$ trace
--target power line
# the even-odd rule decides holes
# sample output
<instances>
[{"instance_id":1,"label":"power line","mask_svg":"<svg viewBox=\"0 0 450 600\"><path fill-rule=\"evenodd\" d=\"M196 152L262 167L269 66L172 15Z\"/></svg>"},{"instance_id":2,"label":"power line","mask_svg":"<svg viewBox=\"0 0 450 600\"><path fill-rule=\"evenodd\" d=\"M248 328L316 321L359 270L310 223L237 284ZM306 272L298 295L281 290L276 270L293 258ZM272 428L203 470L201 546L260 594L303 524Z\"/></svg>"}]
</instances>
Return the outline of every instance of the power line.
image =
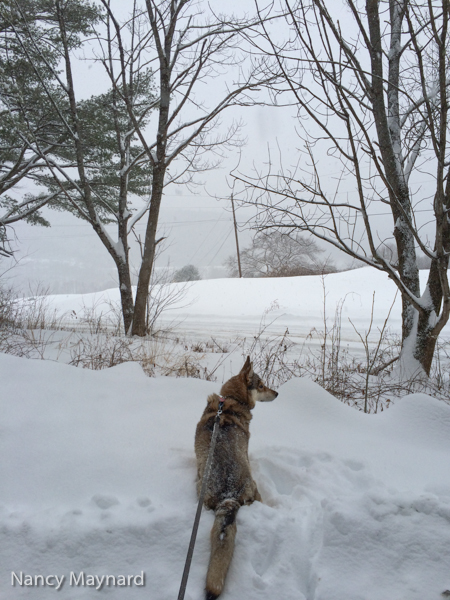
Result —
<instances>
[{"instance_id":1,"label":"power line","mask_svg":"<svg viewBox=\"0 0 450 600\"><path fill-rule=\"evenodd\" d=\"M21 241L31 241L35 240L42 239L42 237L54 239L59 239L92 237L93 231L88 232L90 233L78 234L74 234L56 235L46 234L40 237L23 237L19 236ZM184 226L194 224L212 222L216 223L221 222L225 222L230 223L233 221L230 219L223 219L219 217L219 219L193 220L195 221L172 221L160 222L159 226L167 225L174 226ZM141 228L143 229L136 228L136 231L141 233L145 231L145 227ZM87 227L86 223L81 225L72 225L72 227L82 226ZM63 225L58 225L58 227L66 227Z\"/></svg>"},{"instance_id":2,"label":"power line","mask_svg":"<svg viewBox=\"0 0 450 600\"><path fill-rule=\"evenodd\" d=\"M197 247L197 249L192 256L189 261L191 264L194 258L202 247L215 228L218 222L221 220L220 217L219 217L212 228L210 230L206 237L205 237L200 245L200 246Z\"/></svg>"},{"instance_id":3,"label":"power line","mask_svg":"<svg viewBox=\"0 0 450 600\"><path fill-rule=\"evenodd\" d=\"M226 236L222 243L207 266L210 266L212 262L215 258L219 252L222 248L225 243L228 239L232 232L231 229L228 234Z\"/></svg>"}]
</instances>

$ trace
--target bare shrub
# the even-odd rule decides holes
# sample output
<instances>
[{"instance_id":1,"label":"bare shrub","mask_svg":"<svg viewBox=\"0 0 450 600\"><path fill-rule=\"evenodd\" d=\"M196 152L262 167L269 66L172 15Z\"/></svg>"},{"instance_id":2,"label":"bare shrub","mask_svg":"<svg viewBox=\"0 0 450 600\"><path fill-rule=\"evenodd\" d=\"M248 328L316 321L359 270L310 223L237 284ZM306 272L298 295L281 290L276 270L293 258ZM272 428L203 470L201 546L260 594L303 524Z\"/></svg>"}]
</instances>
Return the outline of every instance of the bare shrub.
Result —
<instances>
[{"instance_id":1,"label":"bare shrub","mask_svg":"<svg viewBox=\"0 0 450 600\"><path fill-rule=\"evenodd\" d=\"M269 386L278 386L290 379L294 374L292 367L293 365L289 363L288 354L293 345L289 338L289 333L287 329L282 335L268 333L270 328L278 318L270 319L270 313L279 308L277 303L273 302L264 312L260 322L258 331L250 341L245 338L241 341L242 355L252 357L254 369Z\"/></svg>"},{"instance_id":2,"label":"bare shrub","mask_svg":"<svg viewBox=\"0 0 450 600\"><path fill-rule=\"evenodd\" d=\"M169 341L167 338L160 340L156 337L153 345L145 347L140 359L140 362L145 373L150 376L160 375L165 376L182 377L186 377L210 380L214 380L214 371L209 371L207 367L201 364L205 354L198 355L199 353L191 354L187 345L178 340Z\"/></svg>"},{"instance_id":3,"label":"bare shrub","mask_svg":"<svg viewBox=\"0 0 450 600\"><path fill-rule=\"evenodd\" d=\"M0 285L0 327L11 327L15 329L47 329L56 330L61 328L61 319L55 308L52 308L48 297L48 289L38 285L35 290L31 290L30 296L25 298L19 298L13 289L4 285Z\"/></svg>"},{"instance_id":4,"label":"bare shrub","mask_svg":"<svg viewBox=\"0 0 450 600\"><path fill-rule=\"evenodd\" d=\"M438 346L430 377L424 380L422 372L404 381L395 376L394 365L400 354L401 337L388 329L388 322L392 305L375 342L368 342L373 324L373 303L368 322L369 328L362 334L355 329L363 348L362 357L351 355L348 347L341 344L342 314L345 298L337 303L332 324L327 317L326 292L324 282L323 309L323 329L313 328L301 345L293 343L288 330L281 334L270 334L270 328L278 319L270 320L269 314L278 307L274 303L264 312L258 331L251 341L244 338L240 343L242 355L251 354L255 370L271 386L277 387L293 377L308 377L344 403L367 413L375 413L387 409L393 401L407 394L425 392L447 402L450 397L450 342L443 340Z\"/></svg>"},{"instance_id":5,"label":"bare shrub","mask_svg":"<svg viewBox=\"0 0 450 600\"><path fill-rule=\"evenodd\" d=\"M204 342L194 342L191 347L192 352L197 353L205 353L206 351L206 343Z\"/></svg>"},{"instance_id":6,"label":"bare shrub","mask_svg":"<svg viewBox=\"0 0 450 600\"><path fill-rule=\"evenodd\" d=\"M206 368L201 367L197 359L186 353L178 358L174 363L166 366L163 374L167 376L183 377L187 377L201 379L203 374L207 372Z\"/></svg>"},{"instance_id":7,"label":"bare shrub","mask_svg":"<svg viewBox=\"0 0 450 600\"><path fill-rule=\"evenodd\" d=\"M211 336L211 338L206 341L205 345L206 349L205 351L213 353L219 353L226 354L230 352L230 343L225 341L219 341L215 338Z\"/></svg>"},{"instance_id":8,"label":"bare shrub","mask_svg":"<svg viewBox=\"0 0 450 600\"><path fill-rule=\"evenodd\" d=\"M15 326L17 319L17 305L15 301L15 296L12 288L0 284L0 330L4 330Z\"/></svg>"},{"instance_id":9,"label":"bare shrub","mask_svg":"<svg viewBox=\"0 0 450 600\"><path fill-rule=\"evenodd\" d=\"M85 330L62 335L58 330L63 326L52 310L48 310L43 296L34 296L25 301L16 299L13 292L4 287L0 289L0 351L23 357L44 359L69 354L68 362L76 366L98 370L112 367L127 361L138 362L148 376L191 377L215 381L218 368L237 350L244 356L251 355L255 369L270 386L277 387L293 377L308 377L346 404L369 413L385 410L396 399L406 394L421 391L447 401L450 396L450 341L441 339L438 344L429 379L418 376L401 382L395 375L395 363L401 348L401 337L388 329L388 314L375 342L368 340L373 327L374 303L368 318L368 329L363 333L356 331L362 346L361 356L351 355L348 346L344 345L341 338L342 314L345 298L336 305L332 322L327 315L325 279L323 279L323 327L312 329L302 344L294 343L288 330L272 333L277 319L270 316L279 307L275 302L263 313L258 330L254 336L223 343L212 337L206 340L188 341L159 334L145 338L127 338L121 329L120 309L112 304L109 310L98 312L98 306L87 308L79 315L79 326ZM213 367L204 365L208 354L218 354L218 359ZM29 324L36 326L27 330Z\"/></svg>"},{"instance_id":10,"label":"bare shrub","mask_svg":"<svg viewBox=\"0 0 450 600\"><path fill-rule=\"evenodd\" d=\"M189 287L189 283L184 283L172 284L171 268L167 267L159 270L154 269L152 275L152 280L149 293L147 298L146 329L147 335L157 335L160 330L158 322L163 313L169 312L176 305L178 309L185 298ZM165 327L165 332L173 328L175 323ZM187 302L184 306L188 306Z\"/></svg>"},{"instance_id":11,"label":"bare shrub","mask_svg":"<svg viewBox=\"0 0 450 600\"><path fill-rule=\"evenodd\" d=\"M230 347L229 343L225 342L218 341L212 337L204 342L199 340L192 342L184 342L186 350L189 349L195 353L217 353L226 354L230 352Z\"/></svg>"},{"instance_id":12,"label":"bare shrub","mask_svg":"<svg viewBox=\"0 0 450 600\"><path fill-rule=\"evenodd\" d=\"M381 330L379 330L380 335L376 346L372 351L369 345L369 337L372 329L375 303L375 291L373 295L371 315L368 329L363 336L357 329L351 320L349 320L353 328L363 344L366 358L365 372L364 403L364 412L367 412L368 404L369 387L370 377L374 371L375 364L377 361L380 350L380 348L390 315L396 299L397 295L396 292L395 296ZM378 374L381 369L377 369Z\"/></svg>"},{"instance_id":13,"label":"bare shrub","mask_svg":"<svg viewBox=\"0 0 450 600\"><path fill-rule=\"evenodd\" d=\"M17 304L16 323L22 328L35 330L39 329L44 330L57 330L61 328L61 316L59 316L56 308L52 308L49 298L49 288L38 284L34 290L30 288L31 296L17 300Z\"/></svg>"},{"instance_id":14,"label":"bare shrub","mask_svg":"<svg viewBox=\"0 0 450 600\"><path fill-rule=\"evenodd\" d=\"M134 354L131 346L133 342L131 339L124 337L118 337L111 334L100 333L96 335L90 336L79 337L76 343L72 344L70 365L78 366L95 370L100 370L112 367L122 363L135 360Z\"/></svg>"},{"instance_id":15,"label":"bare shrub","mask_svg":"<svg viewBox=\"0 0 450 600\"><path fill-rule=\"evenodd\" d=\"M77 313L73 310L70 314L70 318L78 331L86 331L93 335L104 333L112 333L116 335L124 334L121 310L120 305L110 300L105 301L103 297L100 297L89 306L83 303L81 310ZM99 308L101 304L105 304L107 308L100 310Z\"/></svg>"},{"instance_id":16,"label":"bare shrub","mask_svg":"<svg viewBox=\"0 0 450 600\"><path fill-rule=\"evenodd\" d=\"M52 309L48 297L48 290L38 286L34 294L27 298L18 298L13 289L3 284L0 288L0 351L21 357L45 359L47 348L54 343L53 333L62 328L61 319L58 315L56 309Z\"/></svg>"}]
</instances>

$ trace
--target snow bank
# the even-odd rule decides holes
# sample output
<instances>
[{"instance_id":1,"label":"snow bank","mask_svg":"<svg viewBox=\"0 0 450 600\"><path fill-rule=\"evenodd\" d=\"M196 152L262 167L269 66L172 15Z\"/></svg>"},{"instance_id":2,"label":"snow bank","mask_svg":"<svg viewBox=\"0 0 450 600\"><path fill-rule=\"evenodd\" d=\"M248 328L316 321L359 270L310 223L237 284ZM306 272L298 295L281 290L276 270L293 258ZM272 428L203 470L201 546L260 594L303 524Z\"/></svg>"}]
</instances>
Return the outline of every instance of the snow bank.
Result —
<instances>
[{"instance_id":1,"label":"snow bank","mask_svg":"<svg viewBox=\"0 0 450 600\"><path fill-rule=\"evenodd\" d=\"M126 364L98 373L46 361L30 361L0 354L2 424L0 437L3 460L0 466L1 492L0 597L73 600L91 598L170 600L177 596L196 505L193 441L195 426L209 393L217 390L214 383L190 379L148 379L136 364ZM422 394L405 397L384 413L366 416L342 404L308 379L295 379L281 387L276 402L256 406L252 424L251 457L255 478L265 501L239 510L236 550L222 598L313 600L438 600L450 586L450 471L447 464L450 448L450 407ZM213 515L203 512L186 599L202 600ZM88 575L139 576L143 571L146 585L105 585L98 591L86 583ZM11 572L19 576L66 576L59 592L48 586L11 585ZM70 585L70 575L84 572L85 586Z\"/></svg>"}]
</instances>

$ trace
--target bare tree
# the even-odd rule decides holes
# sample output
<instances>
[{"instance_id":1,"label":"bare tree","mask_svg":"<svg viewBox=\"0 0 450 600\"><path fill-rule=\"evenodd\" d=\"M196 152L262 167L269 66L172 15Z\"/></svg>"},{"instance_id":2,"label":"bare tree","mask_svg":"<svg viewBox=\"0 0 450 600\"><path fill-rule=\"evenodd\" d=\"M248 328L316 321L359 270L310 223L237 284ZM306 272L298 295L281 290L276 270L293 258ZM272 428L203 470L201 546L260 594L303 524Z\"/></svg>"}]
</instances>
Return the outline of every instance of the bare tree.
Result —
<instances>
[{"instance_id":1,"label":"bare tree","mask_svg":"<svg viewBox=\"0 0 450 600\"><path fill-rule=\"evenodd\" d=\"M165 187L171 183L191 184L197 172L215 167L226 147L238 143L236 137L239 127L235 122L224 134L219 134L219 117L224 110L232 106L252 103L248 94L259 84L254 77L238 73L240 83L225 89L219 99L209 107L197 94L200 87L217 80L232 65L237 66L240 61L238 54L241 34L256 23L258 19L241 21L214 14L206 4L193 4L187 0L146 0L146 16L148 20L149 36L148 42L151 53L148 59L156 79L156 99L157 123L152 136L140 126L128 97L126 85L122 85L121 92L128 108L129 114L152 168L152 180L143 255L138 282L134 310L132 334L144 336L146 303L151 273L153 268L159 212ZM120 74L124 76L127 63L126 43L122 34L122 28L113 14L108 0L101 0L114 27Z\"/></svg>"},{"instance_id":2,"label":"bare tree","mask_svg":"<svg viewBox=\"0 0 450 600\"><path fill-rule=\"evenodd\" d=\"M129 237L141 213L133 212L130 194L147 197L151 182L151 168L140 144L136 126L144 128L155 105L155 98L152 92L153 78L150 68L140 59L147 38L142 31L142 20L136 2L134 2L130 19L125 26L129 39L129 47L126 60L118 76L114 71L115 60L110 18L108 14L102 16L103 29L97 33L102 42L100 59L113 81L111 88L106 94L81 102L77 99L73 71L73 55L66 26L68 6L61 0L54 0L60 33L64 49L63 53L65 81L59 82L66 93L69 106L69 114L66 125L71 141L67 162L62 166L60 162L48 163L55 185L60 186L63 180L70 183L70 193L66 193L66 208L90 223L103 244L115 262L117 269L125 331L129 331L133 321L134 307L129 256ZM105 227L109 222L117 225L117 240L112 239ZM71 167L76 167L77 179L71 178ZM134 123L128 114L129 106L133 112Z\"/></svg>"},{"instance_id":3,"label":"bare tree","mask_svg":"<svg viewBox=\"0 0 450 600\"><path fill-rule=\"evenodd\" d=\"M282 167L250 177L240 177L253 192L253 200L259 208L259 228L276 228L283 231L306 230L366 264L385 272L397 285L402 297L402 347L400 364L408 371L422 369L429 374L436 341L450 314L450 291L447 271L450 248L450 189L448 128L449 0L423 2L416 0L366 0L365 4L350 0L332 6L323 0L308 0L294 3L284 0L283 7L291 38L286 42L277 44L267 27L259 40L252 39L259 51L271 57L273 73L282 81L271 89L275 101L293 103L298 109L298 130L303 143L299 162L291 168ZM382 249L386 239L393 235L377 229L376 214L387 210L391 214L398 261L395 265ZM426 288L421 293L416 248L432 261ZM435 240L430 243L421 230L420 211L425 209L432 220ZM332 187L330 174L337 166L340 173L335 178L337 185ZM426 187L420 187L425 177Z\"/></svg>"},{"instance_id":4,"label":"bare tree","mask_svg":"<svg viewBox=\"0 0 450 600\"><path fill-rule=\"evenodd\" d=\"M200 273L197 267L191 264L188 264L177 270L174 272L172 279L173 282L186 282L202 280L201 279Z\"/></svg>"},{"instance_id":5,"label":"bare tree","mask_svg":"<svg viewBox=\"0 0 450 600\"><path fill-rule=\"evenodd\" d=\"M324 252L311 237L302 236L295 232L290 235L276 231L262 231L254 237L250 246L241 251L241 261L242 273L244 277L283 277L320 274L335 272L335 267L329 259L320 260L319 255ZM239 272L236 258L233 254L225 260L230 276L237 277Z\"/></svg>"}]
</instances>

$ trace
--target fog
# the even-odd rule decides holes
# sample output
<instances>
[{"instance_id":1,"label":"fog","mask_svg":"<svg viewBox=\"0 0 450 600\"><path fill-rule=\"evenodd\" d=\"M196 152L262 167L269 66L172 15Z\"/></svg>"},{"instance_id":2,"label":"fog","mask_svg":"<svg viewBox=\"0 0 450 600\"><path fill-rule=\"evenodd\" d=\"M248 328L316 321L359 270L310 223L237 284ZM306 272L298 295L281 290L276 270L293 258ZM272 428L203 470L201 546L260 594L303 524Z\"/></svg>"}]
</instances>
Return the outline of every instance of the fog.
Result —
<instances>
[{"instance_id":1,"label":"fog","mask_svg":"<svg viewBox=\"0 0 450 600\"><path fill-rule=\"evenodd\" d=\"M232 179L230 172L235 171L250 177L254 172L265 173L269 157L286 170L295 168L302 143L297 134L296 106L254 106L250 107L234 107L223 114L220 127L224 130L234 121L243 123L239 136L245 141L241 148L229 151L218 168L197 175L195 187L171 185L166 189L161 208L158 237L165 237L156 264L157 269L169 268L176 269L188 264L196 265L203 278L226 277L227 273L223 265L226 258L236 252L230 200ZM117 285L116 266L90 225L69 214L46 210L42 212L51 223L50 229L19 222L10 231L15 258L0 261L0 274L4 274L20 292L26 294L40 286L54 293L81 293L106 289ZM76 77L80 83L80 97L88 97L103 90L107 82L101 66L81 59L76 65ZM339 162L325 153L317 159L323 175L321 187L335 192L341 173ZM252 209L238 206L237 215L240 246L244 247L249 244L255 232L251 228ZM392 237L393 224L391 215L384 208L373 205L373 214L379 213L376 223L379 241ZM219 100L223 82L217 77L212 85L202 87L206 102L211 105ZM322 242L325 255L330 255L339 267L345 267L352 261ZM227 10L252 13L255 5L249 0L228 3ZM135 278L139 265L139 244L130 238L130 254ZM349 200L355 192L352 180L346 185L340 180L339 192ZM145 230L145 217L136 228L137 235L143 238ZM426 223L430 210L423 213L422 231L427 233ZM268 102L270 98L261 91L255 101ZM107 227L114 241L118 237L113 225ZM242 198L242 188L238 184L235 197ZM227 66L227 77L232 82L234 73ZM357 223L355 231L357 237L363 234ZM302 162L302 169L307 172L309 166ZM18 192L21 196L29 190L23 188ZM212 8L221 6L218 2L212 2ZM427 182L417 181L418 188ZM434 239L431 226L430 239ZM122 10L123 3L117 5Z\"/></svg>"}]
</instances>

